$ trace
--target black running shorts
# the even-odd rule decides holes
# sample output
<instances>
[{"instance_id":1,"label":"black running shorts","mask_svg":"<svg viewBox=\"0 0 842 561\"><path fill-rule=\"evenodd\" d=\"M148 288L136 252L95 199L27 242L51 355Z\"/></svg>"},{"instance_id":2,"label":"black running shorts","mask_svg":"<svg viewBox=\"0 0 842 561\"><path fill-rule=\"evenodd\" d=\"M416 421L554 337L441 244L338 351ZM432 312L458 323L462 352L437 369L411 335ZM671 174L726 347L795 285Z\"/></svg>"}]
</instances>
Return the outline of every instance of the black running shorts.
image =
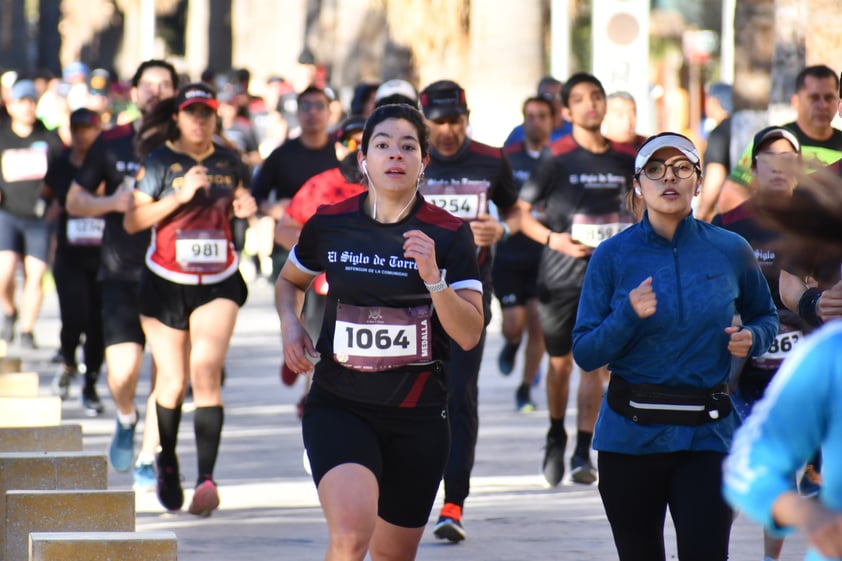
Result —
<instances>
[{"instance_id":1,"label":"black running shorts","mask_svg":"<svg viewBox=\"0 0 842 561\"><path fill-rule=\"evenodd\" d=\"M572 338L572 333L576 318L580 294L580 290L567 290L540 295L538 309L540 322L544 335L547 352L551 357L559 357L569 354L572 350L573 343Z\"/></svg>"},{"instance_id":2,"label":"black running shorts","mask_svg":"<svg viewBox=\"0 0 842 561\"><path fill-rule=\"evenodd\" d=\"M426 525L433 505L449 452L449 426L444 406L411 409L360 404L337 397L321 389L314 382L309 393L302 422L303 438L309 459L313 478L317 486L325 474L336 466L349 463L360 464L373 472L378 481L380 491L378 514L386 522L406 528L417 528Z\"/></svg>"},{"instance_id":3,"label":"black running shorts","mask_svg":"<svg viewBox=\"0 0 842 561\"><path fill-rule=\"evenodd\" d=\"M51 225L41 218L34 218L22 217L0 210L0 251L12 251L18 254L36 258L44 263L48 262L51 237Z\"/></svg>"},{"instance_id":4,"label":"black running shorts","mask_svg":"<svg viewBox=\"0 0 842 561\"><path fill-rule=\"evenodd\" d=\"M106 347L123 343L135 343L143 346L145 342L145 337L140 324L139 315L139 285L138 281L113 280L102 280L102 310L104 341Z\"/></svg>"},{"instance_id":5,"label":"black running shorts","mask_svg":"<svg viewBox=\"0 0 842 561\"><path fill-rule=\"evenodd\" d=\"M219 283L204 285L188 285L178 284L163 278L144 268L140 283L140 313L145 316L155 318L165 325L175 329L184 330L188 329L190 315L195 309L216 299L222 298L234 301L238 306L242 306L246 301L248 290L239 270Z\"/></svg>"}]
</instances>

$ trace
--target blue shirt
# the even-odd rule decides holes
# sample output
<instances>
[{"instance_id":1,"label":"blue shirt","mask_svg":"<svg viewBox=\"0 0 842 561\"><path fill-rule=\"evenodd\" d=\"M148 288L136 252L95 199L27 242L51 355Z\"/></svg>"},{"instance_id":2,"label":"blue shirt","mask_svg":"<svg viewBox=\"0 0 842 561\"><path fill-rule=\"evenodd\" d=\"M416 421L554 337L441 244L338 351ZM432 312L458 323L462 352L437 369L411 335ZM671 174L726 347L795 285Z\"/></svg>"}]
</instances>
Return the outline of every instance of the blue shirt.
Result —
<instances>
[{"instance_id":1,"label":"blue shirt","mask_svg":"<svg viewBox=\"0 0 842 561\"><path fill-rule=\"evenodd\" d=\"M655 233L645 213L643 220L600 244L592 256L586 273L573 334L573 357L583 370L590 371L607 364L613 376L620 376L631 384L651 384L687 388L711 388L727 381L732 358L728 349L729 335L725 332L738 312L744 327L752 331L753 343L750 354L755 357L768 349L778 329L778 318L767 283L758 266L752 249L742 237L727 230L698 221L689 215L679 223L672 240L668 240ZM692 450L727 452L738 421L734 413L722 419L697 426L661 425L640 425L614 412L604 398L595 429L593 447L598 450L629 454L645 454ZM653 316L642 319L633 311L628 294L651 275L658 308Z\"/></svg>"},{"instance_id":2,"label":"blue shirt","mask_svg":"<svg viewBox=\"0 0 842 561\"><path fill-rule=\"evenodd\" d=\"M842 410L839 406L842 387L842 321L833 321L809 337L787 358L767 389L761 401L756 404L751 415L736 434L732 450L724 465L724 494L729 503L776 534L783 535L794 529L777 526L772 516L772 506L779 496L786 491L796 491L795 480L796 471L805 464L819 446L822 451L822 486L818 500L830 510L842 514ZM808 561L831 560L810 547L806 557Z\"/></svg>"}]
</instances>

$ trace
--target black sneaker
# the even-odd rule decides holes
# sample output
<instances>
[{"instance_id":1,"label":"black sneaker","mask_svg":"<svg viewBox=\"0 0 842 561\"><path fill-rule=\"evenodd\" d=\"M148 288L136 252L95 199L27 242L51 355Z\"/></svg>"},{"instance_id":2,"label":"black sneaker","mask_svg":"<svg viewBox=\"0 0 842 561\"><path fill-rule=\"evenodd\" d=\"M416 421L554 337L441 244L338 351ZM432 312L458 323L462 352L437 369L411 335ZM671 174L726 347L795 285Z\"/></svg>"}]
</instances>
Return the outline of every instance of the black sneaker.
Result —
<instances>
[{"instance_id":1,"label":"black sneaker","mask_svg":"<svg viewBox=\"0 0 842 561\"><path fill-rule=\"evenodd\" d=\"M546 439L545 453L543 463L543 474L548 484L553 487L557 486L563 478L565 472L564 461L564 454L568 436L564 433L558 435L548 432Z\"/></svg>"},{"instance_id":2,"label":"black sneaker","mask_svg":"<svg viewBox=\"0 0 842 561\"><path fill-rule=\"evenodd\" d=\"M514 344L506 342L498 355L498 367L501 373L505 376L510 375L514 368L515 357L519 347L519 344Z\"/></svg>"},{"instance_id":3,"label":"black sneaker","mask_svg":"<svg viewBox=\"0 0 842 561\"><path fill-rule=\"evenodd\" d=\"M83 388L81 399L82 406L86 415L90 417L98 416L104 412L104 406L102 403L94 386L92 386Z\"/></svg>"},{"instance_id":4,"label":"black sneaker","mask_svg":"<svg viewBox=\"0 0 842 561\"><path fill-rule=\"evenodd\" d=\"M33 332L20 332L20 340L19 344L22 349L39 349L35 342Z\"/></svg>"},{"instance_id":5,"label":"black sneaker","mask_svg":"<svg viewBox=\"0 0 842 561\"><path fill-rule=\"evenodd\" d=\"M157 462L157 495L160 503L169 511L178 511L182 508L184 501L184 494L177 460L174 460L172 465L164 465L159 455Z\"/></svg>"},{"instance_id":6,"label":"black sneaker","mask_svg":"<svg viewBox=\"0 0 842 561\"><path fill-rule=\"evenodd\" d=\"M10 315L3 313L0 322L0 339L10 343L14 340L14 328L17 317L17 312Z\"/></svg>"},{"instance_id":7,"label":"black sneaker","mask_svg":"<svg viewBox=\"0 0 842 561\"><path fill-rule=\"evenodd\" d=\"M66 400L70 394L71 381L77 376L77 369L74 367L69 367L65 365L60 366L51 383L51 388L53 395L59 396L62 400Z\"/></svg>"},{"instance_id":8,"label":"black sneaker","mask_svg":"<svg viewBox=\"0 0 842 561\"><path fill-rule=\"evenodd\" d=\"M591 461L590 457L583 457L575 455L571 458L571 480L577 483L588 485L593 484L597 478L597 471Z\"/></svg>"}]
</instances>

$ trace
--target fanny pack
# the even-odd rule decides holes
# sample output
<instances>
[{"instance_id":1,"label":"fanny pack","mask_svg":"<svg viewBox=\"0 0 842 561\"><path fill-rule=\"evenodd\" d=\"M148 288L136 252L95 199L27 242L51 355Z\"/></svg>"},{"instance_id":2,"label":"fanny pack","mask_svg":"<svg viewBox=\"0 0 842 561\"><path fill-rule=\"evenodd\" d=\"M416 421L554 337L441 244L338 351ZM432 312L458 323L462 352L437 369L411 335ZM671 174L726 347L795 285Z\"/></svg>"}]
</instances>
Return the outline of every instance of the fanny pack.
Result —
<instances>
[{"instance_id":1,"label":"fanny pack","mask_svg":"<svg viewBox=\"0 0 842 561\"><path fill-rule=\"evenodd\" d=\"M608 387L607 400L610 407L619 414L641 425L658 424L666 424L695 426L725 418L732 412L732 403L725 384L721 384L711 388L679 388L650 384L631 384L617 375L612 375Z\"/></svg>"}]
</instances>

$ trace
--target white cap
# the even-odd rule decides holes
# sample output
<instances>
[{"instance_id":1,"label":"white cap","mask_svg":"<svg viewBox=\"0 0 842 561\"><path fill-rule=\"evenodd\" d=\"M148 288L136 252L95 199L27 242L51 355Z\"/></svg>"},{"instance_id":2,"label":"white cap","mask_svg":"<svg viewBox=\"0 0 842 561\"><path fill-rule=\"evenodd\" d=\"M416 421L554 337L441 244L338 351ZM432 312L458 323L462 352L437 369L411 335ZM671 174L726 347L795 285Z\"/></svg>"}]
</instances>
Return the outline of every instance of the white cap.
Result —
<instances>
[{"instance_id":1,"label":"white cap","mask_svg":"<svg viewBox=\"0 0 842 561\"><path fill-rule=\"evenodd\" d=\"M700 160L697 148L690 139L680 134L671 132L666 132L651 137L645 141L638 150L635 160L635 177L639 174L648 161L654 153L663 148L674 148L678 150L692 163L698 167Z\"/></svg>"},{"instance_id":2,"label":"white cap","mask_svg":"<svg viewBox=\"0 0 842 561\"><path fill-rule=\"evenodd\" d=\"M383 83L376 91L375 97L375 101L379 101L384 98L394 95L401 95L417 103L418 97L416 89L407 81L400 79L394 79Z\"/></svg>"}]
</instances>

